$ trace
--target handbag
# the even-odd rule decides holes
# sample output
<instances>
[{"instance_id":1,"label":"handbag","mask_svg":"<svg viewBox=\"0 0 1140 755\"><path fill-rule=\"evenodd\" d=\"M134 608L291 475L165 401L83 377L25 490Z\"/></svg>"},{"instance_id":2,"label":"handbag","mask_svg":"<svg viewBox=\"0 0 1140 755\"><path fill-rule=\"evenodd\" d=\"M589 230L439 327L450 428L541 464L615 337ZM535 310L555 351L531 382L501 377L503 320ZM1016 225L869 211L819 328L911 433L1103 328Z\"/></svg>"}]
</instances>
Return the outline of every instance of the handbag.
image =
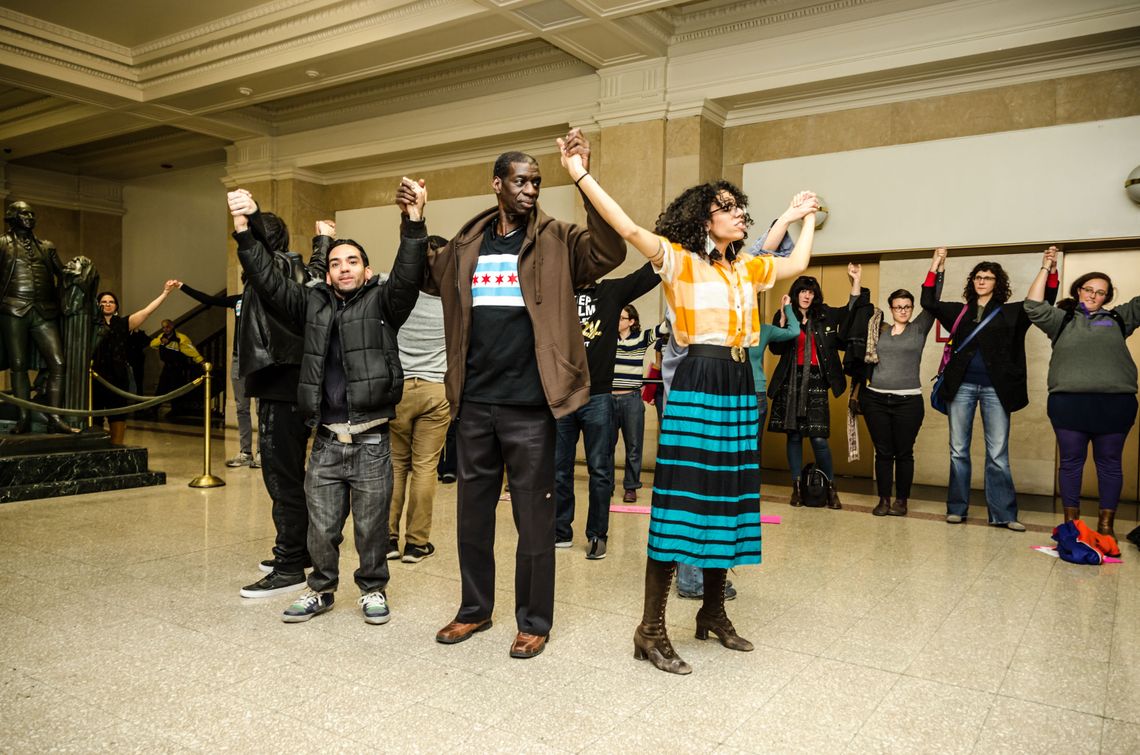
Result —
<instances>
[{"instance_id":1,"label":"handbag","mask_svg":"<svg viewBox=\"0 0 1140 755\"><path fill-rule=\"evenodd\" d=\"M937 374L934 378L931 394L931 404L932 408L944 415L948 413L948 406L946 402L941 396L941 389L944 378L945 369L954 354L961 351L972 339L978 333L1001 311L1001 306L996 307L965 339L962 343L955 348L954 339L957 329L968 309L969 305L964 303L962 311L956 319L951 330L950 340L946 343Z\"/></svg>"}]
</instances>

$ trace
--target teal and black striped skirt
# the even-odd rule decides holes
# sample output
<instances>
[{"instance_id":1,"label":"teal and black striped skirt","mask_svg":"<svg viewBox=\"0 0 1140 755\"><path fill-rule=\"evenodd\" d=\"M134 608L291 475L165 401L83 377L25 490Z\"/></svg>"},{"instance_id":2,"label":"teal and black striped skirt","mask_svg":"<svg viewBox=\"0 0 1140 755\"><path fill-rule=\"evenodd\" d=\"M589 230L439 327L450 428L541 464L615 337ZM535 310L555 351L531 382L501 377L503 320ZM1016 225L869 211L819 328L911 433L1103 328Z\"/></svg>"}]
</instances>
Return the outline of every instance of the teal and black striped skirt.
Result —
<instances>
[{"instance_id":1,"label":"teal and black striped skirt","mask_svg":"<svg viewBox=\"0 0 1140 755\"><path fill-rule=\"evenodd\" d=\"M668 393L658 447L648 543L648 556L656 560L681 562L702 568L725 568L761 562L761 532L759 494L758 416L754 384L749 363L689 354L679 365Z\"/></svg>"}]
</instances>

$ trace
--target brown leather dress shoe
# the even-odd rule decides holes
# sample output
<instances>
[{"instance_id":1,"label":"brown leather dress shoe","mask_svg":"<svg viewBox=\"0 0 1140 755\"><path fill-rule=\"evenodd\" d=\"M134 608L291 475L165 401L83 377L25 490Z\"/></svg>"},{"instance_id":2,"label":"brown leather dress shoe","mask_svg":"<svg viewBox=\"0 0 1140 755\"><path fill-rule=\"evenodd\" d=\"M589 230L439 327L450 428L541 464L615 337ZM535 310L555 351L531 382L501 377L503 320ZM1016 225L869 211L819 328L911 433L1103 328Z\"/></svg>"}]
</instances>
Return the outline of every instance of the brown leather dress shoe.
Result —
<instances>
[{"instance_id":1,"label":"brown leather dress shoe","mask_svg":"<svg viewBox=\"0 0 1140 755\"><path fill-rule=\"evenodd\" d=\"M635 489L627 489L623 496L623 503L633 503L637 501L637 493Z\"/></svg>"},{"instance_id":2,"label":"brown leather dress shoe","mask_svg":"<svg viewBox=\"0 0 1140 755\"><path fill-rule=\"evenodd\" d=\"M488 618L474 623L465 623L454 620L437 632L436 641L443 644L455 644L468 639L475 633L484 631L492 627L492 620Z\"/></svg>"},{"instance_id":3,"label":"brown leather dress shoe","mask_svg":"<svg viewBox=\"0 0 1140 755\"><path fill-rule=\"evenodd\" d=\"M510 657L515 658L530 658L542 653L548 640L548 636L536 635L520 632L516 636L510 651Z\"/></svg>"}]
</instances>

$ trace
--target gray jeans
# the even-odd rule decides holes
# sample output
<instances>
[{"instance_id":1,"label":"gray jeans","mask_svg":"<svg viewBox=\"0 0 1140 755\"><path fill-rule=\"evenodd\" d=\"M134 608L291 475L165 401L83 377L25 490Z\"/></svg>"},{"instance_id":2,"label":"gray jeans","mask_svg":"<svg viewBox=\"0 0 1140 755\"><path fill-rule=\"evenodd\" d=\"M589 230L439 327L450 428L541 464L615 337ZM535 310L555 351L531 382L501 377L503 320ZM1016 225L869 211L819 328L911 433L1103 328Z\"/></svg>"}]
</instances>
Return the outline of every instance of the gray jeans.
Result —
<instances>
[{"instance_id":1,"label":"gray jeans","mask_svg":"<svg viewBox=\"0 0 1140 755\"><path fill-rule=\"evenodd\" d=\"M339 578L339 547L343 539L343 531L350 509L353 517L355 542L360 562L353 578L363 594L385 589L389 579L387 559L388 518L392 489L392 471L389 439L386 433L378 444L346 444L319 436L314 441L305 480L305 490L309 515L308 549L313 562L313 570L308 578L308 588L318 592L336 591Z\"/></svg>"}]
</instances>

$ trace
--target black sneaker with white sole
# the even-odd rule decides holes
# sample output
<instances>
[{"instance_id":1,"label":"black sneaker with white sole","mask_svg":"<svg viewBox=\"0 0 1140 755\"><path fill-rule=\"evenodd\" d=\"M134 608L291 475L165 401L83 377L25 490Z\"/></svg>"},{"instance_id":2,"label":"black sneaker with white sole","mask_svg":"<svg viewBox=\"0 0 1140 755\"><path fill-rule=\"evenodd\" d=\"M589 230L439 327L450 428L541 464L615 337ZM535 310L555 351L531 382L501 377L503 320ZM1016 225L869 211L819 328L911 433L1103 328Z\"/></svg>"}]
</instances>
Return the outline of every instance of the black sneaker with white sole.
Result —
<instances>
[{"instance_id":1,"label":"black sneaker with white sole","mask_svg":"<svg viewBox=\"0 0 1140 755\"><path fill-rule=\"evenodd\" d=\"M389 538L388 550L386 556L387 560L393 560L400 559L401 555L399 547L398 538L394 537Z\"/></svg>"},{"instance_id":2,"label":"black sneaker with white sole","mask_svg":"<svg viewBox=\"0 0 1140 755\"><path fill-rule=\"evenodd\" d=\"M434 545L429 542L423 545L406 544L401 561L405 563L417 563L434 554L435 550Z\"/></svg>"},{"instance_id":3,"label":"black sneaker with white sole","mask_svg":"<svg viewBox=\"0 0 1140 755\"><path fill-rule=\"evenodd\" d=\"M306 587L305 573L287 573L274 570L257 582L242 588L239 594L245 598L263 598L301 590Z\"/></svg>"}]
</instances>

